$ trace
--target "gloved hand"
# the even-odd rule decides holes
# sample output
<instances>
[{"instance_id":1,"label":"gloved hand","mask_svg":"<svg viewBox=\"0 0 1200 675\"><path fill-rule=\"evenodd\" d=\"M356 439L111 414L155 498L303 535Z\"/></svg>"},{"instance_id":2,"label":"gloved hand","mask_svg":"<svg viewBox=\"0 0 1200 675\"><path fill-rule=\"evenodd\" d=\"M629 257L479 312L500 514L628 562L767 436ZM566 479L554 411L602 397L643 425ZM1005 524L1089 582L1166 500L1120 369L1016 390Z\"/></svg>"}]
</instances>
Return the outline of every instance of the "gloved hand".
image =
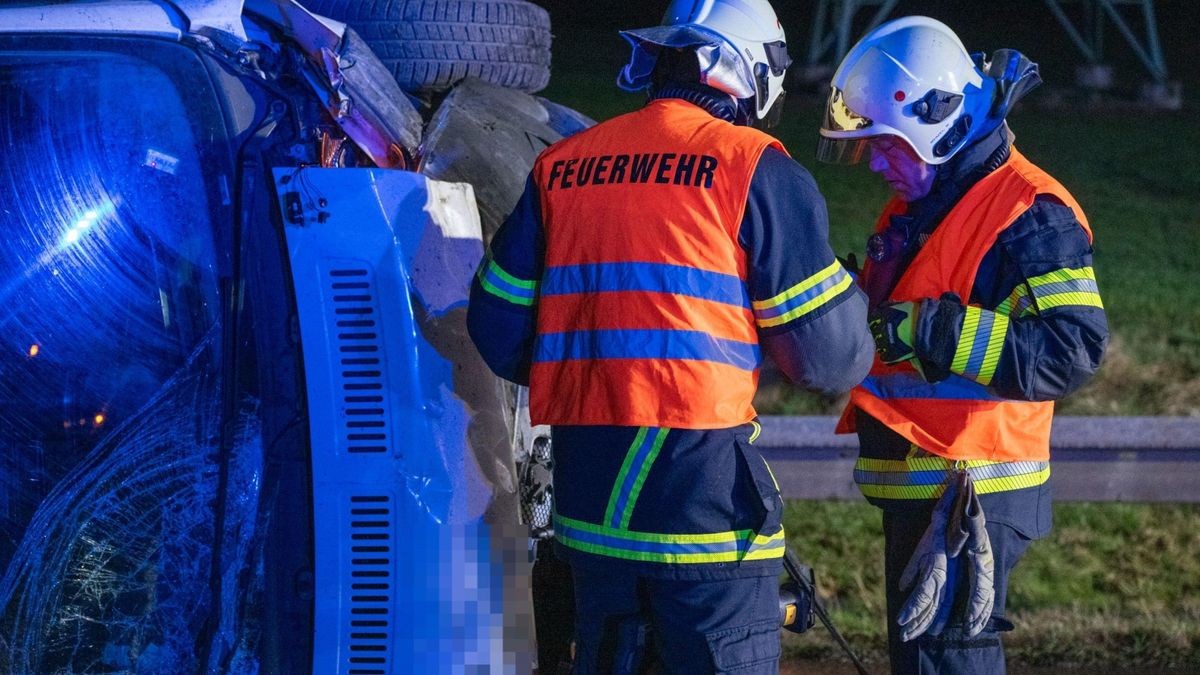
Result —
<instances>
[{"instance_id":1,"label":"gloved hand","mask_svg":"<svg viewBox=\"0 0 1200 675\"><path fill-rule=\"evenodd\" d=\"M961 513L959 529L968 535L965 543L966 565L969 593L961 621L967 637L974 637L982 631L990 619L995 600L994 585L994 557L986 527L986 519L972 482L968 481L966 485L964 504Z\"/></svg>"},{"instance_id":2,"label":"gloved hand","mask_svg":"<svg viewBox=\"0 0 1200 675\"><path fill-rule=\"evenodd\" d=\"M856 254L852 252L847 254L845 257L837 257L838 260L856 282L857 282L862 273L862 269L857 260Z\"/></svg>"},{"instance_id":3,"label":"gloved hand","mask_svg":"<svg viewBox=\"0 0 1200 675\"><path fill-rule=\"evenodd\" d=\"M948 570L948 562L946 533L958 490L958 482L951 481L933 509L930 523L900 578L900 590L912 589L908 599L900 611L896 622L900 625L902 641L909 641L925 633L933 624L945 595Z\"/></svg>"},{"instance_id":4,"label":"gloved hand","mask_svg":"<svg viewBox=\"0 0 1200 675\"><path fill-rule=\"evenodd\" d=\"M884 363L890 364L916 358L916 353L914 349L917 312L917 304L912 301L893 304L883 304L871 311L868 317L868 323L876 344L877 351Z\"/></svg>"}]
</instances>

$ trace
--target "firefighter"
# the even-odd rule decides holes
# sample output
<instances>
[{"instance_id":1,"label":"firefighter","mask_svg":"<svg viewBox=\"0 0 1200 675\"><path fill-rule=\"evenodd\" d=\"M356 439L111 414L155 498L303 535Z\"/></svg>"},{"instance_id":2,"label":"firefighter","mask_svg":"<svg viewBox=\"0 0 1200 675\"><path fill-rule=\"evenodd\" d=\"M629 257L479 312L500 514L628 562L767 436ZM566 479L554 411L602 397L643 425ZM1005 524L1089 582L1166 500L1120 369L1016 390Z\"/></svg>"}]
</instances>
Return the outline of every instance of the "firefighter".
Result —
<instances>
[{"instance_id":1,"label":"firefighter","mask_svg":"<svg viewBox=\"0 0 1200 675\"><path fill-rule=\"evenodd\" d=\"M1040 81L1036 65L1014 50L970 56L948 26L923 16L887 22L866 36L849 52L834 75L818 153L822 161L854 163L863 158L896 192L877 222L860 282L867 292L878 356L867 379L853 390L838 431L858 433L861 449L854 476L866 498L883 510L890 657L893 673L1004 673L1001 633L1014 628L1004 615L1009 574L1032 540L1046 536L1051 525L1049 442L1053 402L1078 389L1098 370L1109 335L1092 265L1092 234L1082 208L1061 184L1018 152L1005 116L1014 104Z\"/></svg>"},{"instance_id":2,"label":"firefighter","mask_svg":"<svg viewBox=\"0 0 1200 675\"><path fill-rule=\"evenodd\" d=\"M832 394L845 391L865 377L873 353L864 296L828 247L826 206L811 176L762 127L778 117L788 59L784 32L767 0L677 0L669 6L662 26L622 32L633 52L617 83L628 91L648 90L647 105L552 145L537 158L523 198L493 239L473 285L468 320L472 339L497 375L529 386L532 422L553 425L556 543L574 575L577 613L576 673L635 672L646 657L649 634L661 666L670 673L777 673L780 649L778 577L784 548L782 500L769 468L753 445L760 431L752 404L764 351L791 380L808 389Z\"/></svg>"}]
</instances>

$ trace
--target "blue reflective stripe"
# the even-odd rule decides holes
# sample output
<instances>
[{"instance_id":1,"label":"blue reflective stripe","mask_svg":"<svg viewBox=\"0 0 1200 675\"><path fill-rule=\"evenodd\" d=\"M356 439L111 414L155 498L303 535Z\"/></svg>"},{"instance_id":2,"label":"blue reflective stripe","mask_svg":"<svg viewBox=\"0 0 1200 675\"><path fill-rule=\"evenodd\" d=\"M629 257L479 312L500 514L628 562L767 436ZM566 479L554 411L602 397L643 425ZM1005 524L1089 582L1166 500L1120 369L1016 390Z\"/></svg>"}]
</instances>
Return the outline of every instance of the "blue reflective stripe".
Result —
<instances>
[{"instance_id":1,"label":"blue reflective stripe","mask_svg":"<svg viewBox=\"0 0 1200 675\"><path fill-rule=\"evenodd\" d=\"M695 331L640 329L615 329L542 334L538 336L534 359L537 362L586 359L672 359L708 361L726 364L747 371L757 370L761 360L760 347L756 344L718 338L703 332Z\"/></svg>"},{"instance_id":2,"label":"blue reflective stripe","mask_svg":"<svg viewBox=\"0 0 1200 675\"><path fill-rule=\"evenodd\" d=\"M980 312L978 326L975 333L967 366L963 374L972 377L977 376L980 372L991 336L996 314L992 312Z\"/></svg>"},{"instance_id":3,"label":"blue reflective stripe","mask_svg":"<svg viewBox=\"0 0 1200 675\"><path fill-rule=\"evenodd\" d=\"M915 373L897 373L891 374L870 376L861 384L867 391L881 399L893 399L900 398L921 399L975 400L1000 401L1004 399L988 392L985 387L961 376L952 374L946 379L937 383L928 383Z\"/></svg>"},{"instance_id":4,"label":"blue reflective stripe","mask_svg":"<svg viewBox=\"0 0 1200 675\"><path fill-rule=\"evenodd\" d=\"M754 310L756 319L763 321L788 313L800 306L810 302L843 281L847 275L845 269L839 266L835 273L814 286L778 305L767 308Z\"/></svg>"},{"instance_id":5,"label":"blue reflective stripe","mask_svg":"<svg viewBox=\"0 0 1200 675\"><path fill-rule=\"evenodd\" d=\"M489 283L503 291L512 295L525 298L533 298L535 294L531 290L514 285L508 282L498 275L492 267L495 263L491 263L485 273L485 277Z\"/></svg>"},{"instance_id":6,"label":"blue reflective stripe","mask_svg":"<svg viewBox=\"0 0 1200 675\"><path fill-rule=\"evenodd\" d=\"M1013 317L1020 317L1033 303L1032 295L1022 295L1017 301L1010 315Z\"/></svg>"},{"instance_id":7,"label":"blue reflective stripe","mask_svg":"<svg viewBox=\"0 0 1200 675\"><path fill-rule=\"evenodd\" d=\"M749 550L760 551L778 549L783 549L786 545L786 538L770 539L767 543L759 545L753 545L752 540L738 540L738 550L744 549Z\"/></svg>"},{"instance_id":8,"label":"blue reflective stripe","mask_svg":"<svg viewBox=\"0 0 1200 675\"><path fill-rule=\"evenodd\" d=\"M949 473L957 461L932 455L910 456L905 460L893 460L859 457L855 464L854 477L865 497L881 499L917 500L935 499L941 495L949 480ZM1043 484L1049 479L1049 462L1025 461L1013 461L967 460L964 464L973 479L976 493L987 494L1025 489Z\"/></svg>"},{"instance_id":9,"label":"blue reflective stripe","mask_svg":"<svg viewBox=\"0 0 1200 675\"><path fill-rule=\"evenodd\" d=\"M1044 283L1034 287L1034 291L1037 296L1047 296L1061 293L1080 292L1089 292L1098 294L1099 290L1096 281L1089 279L1074 279L1070 280L1048 283Z\"/></svg>"},{"instance_id":10,"label":"blue reflective stripe","mask_svg":"<svg viewBox=\"0 0 1200 675\"><path fill-rule=\"evenodd\" d=\"M946 468L935 470L922 470L910 471L903 475L906 484L917 485L939 485L945 481L946 477ZM864 472L855 471L856 479Z\"/></svg>"},{"instance_id":11,"label":"blue reflective stripe","mask_svg":"<svg viewBox=\"0 0 1200 675\"><path fill-rule=\"evenodd\" d=\"M621 487L612 518L608 525L614 528L620 528L625 511L633 486L641 472L647 458L650 454L660 430L655 429L653 433L646 434L632 462Z\"/></svg>"},{"instance_id":12,"label":"blue reflective stripe","mask_svg":"<svg viewBox=\"0 0 1200 675\"><path fill-rule=\"evenodd\" d=\"M643 541L591 532L570 526L556 521L556 530L571 538L582 542L629 551L666 554L700 554L725 553L743 551L749 548L750 542L745 539L736 539L720 542L707 543L685 542L665 542Z\"/></svg>"},{"instance_id":13,"label":"blue reflective stripe","mask_svg":"<svg viewBox=\"0 0 1200 675\"><path fill-rule=\"evenodd\" d=\"M720 303L749 308L750 299L744 282L736 276L678 265L641 262L623 262L551 267L545 270L542 291L543 296L583 293L634 291L665 293L688 296Z\"/></svg>"},{"instance_id":14,"label":"blue reflective stripe","mask_svg":"<svg viewBox=\"0 0 1200 675\"><path fill-rule=\"evenodd\" d=\"M485 259L478 272L478 278L482 287L489 293L515 304L526 306L531 306L535 303L538 285L536 281L521 280L505 271L493 260Z\"/></svg>"}]
</instances>

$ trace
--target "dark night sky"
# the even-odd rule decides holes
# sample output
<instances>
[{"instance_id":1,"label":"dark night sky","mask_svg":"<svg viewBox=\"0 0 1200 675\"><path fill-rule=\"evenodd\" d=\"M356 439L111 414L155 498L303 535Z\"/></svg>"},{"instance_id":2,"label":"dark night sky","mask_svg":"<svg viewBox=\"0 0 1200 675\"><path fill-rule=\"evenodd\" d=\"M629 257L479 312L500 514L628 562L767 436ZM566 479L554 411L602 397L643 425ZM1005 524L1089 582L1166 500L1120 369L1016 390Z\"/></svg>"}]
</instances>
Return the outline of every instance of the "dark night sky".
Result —
<instances>
[{"instance_id":1,"label":"dark night sky","mask_svg":"<svg viewBox=\"0 0 1200 675\"><path fill-rule=\"evenodd\" d=\"M1019 49L1040 63L1048 82L1072 82L1074 64L1082 59L1042 0L953 1L945 0L904 0L891 15L922 14L942 20L956 30L970 51L991 51L1004 46ZM595 35L623 28L656 25L668 3L664 0L534 0L550 11L556 42L556 71L567 65L561 61L611 55L594 53ZM1200 75L1194 65L1200 61L1200 43L1195 36L1200 26L1200 2L1189 0L1159 0L1155 3L1161 40L1171 80L1181 80L1191 95L1200 83ZM816 0L775 0L774 5L788 34L793 59L802 62L807 52ZM1105 38L1108 60L1118 67L1118 76L1141 78L1145 73L1111 23ZM1122 11L1136 32L1144 32L1140 11L1128 6ZM1079 17L1082 3L1066 2L1067 13ZM601 46L611 45L614 52L624 50L619 41L602 41ZM865 23L873 10L865 9L858 13L859 24ZM576 48L576 43L593 45L593 49Z\"/></svg>"}]
</instances>

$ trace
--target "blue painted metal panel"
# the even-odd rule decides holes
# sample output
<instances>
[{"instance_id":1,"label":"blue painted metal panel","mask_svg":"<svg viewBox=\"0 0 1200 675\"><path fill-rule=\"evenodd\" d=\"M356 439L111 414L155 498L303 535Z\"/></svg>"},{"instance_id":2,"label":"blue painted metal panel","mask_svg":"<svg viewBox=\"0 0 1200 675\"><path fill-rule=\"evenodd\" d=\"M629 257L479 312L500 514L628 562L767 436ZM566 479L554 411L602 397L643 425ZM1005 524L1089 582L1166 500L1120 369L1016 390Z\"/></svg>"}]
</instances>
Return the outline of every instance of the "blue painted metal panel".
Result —
<instances>
[{"instance_id":1,"label":"blue painted metal panel","mask_svg":"<svg viewBox=\"0 0 1200 675\"><path fill-rule=\"evenodd\" d=\"M275 178L283 212L288 215L287 239L297 297L308 393L317 550L314 673L439 673L477 666L502 673L520 659L504 615L506 592L523 573L512 562L524 559L525 537L515 536L517 515L511 492L511 454L504 425L487 424L504 418L503 387L475 363L479 360L465 334L464 315L470 277L483 252L471 188L432 182L417 174L383 169L276 169ZM510 531L489 523L513 525Z\"/></svg>"}]
</instances>

